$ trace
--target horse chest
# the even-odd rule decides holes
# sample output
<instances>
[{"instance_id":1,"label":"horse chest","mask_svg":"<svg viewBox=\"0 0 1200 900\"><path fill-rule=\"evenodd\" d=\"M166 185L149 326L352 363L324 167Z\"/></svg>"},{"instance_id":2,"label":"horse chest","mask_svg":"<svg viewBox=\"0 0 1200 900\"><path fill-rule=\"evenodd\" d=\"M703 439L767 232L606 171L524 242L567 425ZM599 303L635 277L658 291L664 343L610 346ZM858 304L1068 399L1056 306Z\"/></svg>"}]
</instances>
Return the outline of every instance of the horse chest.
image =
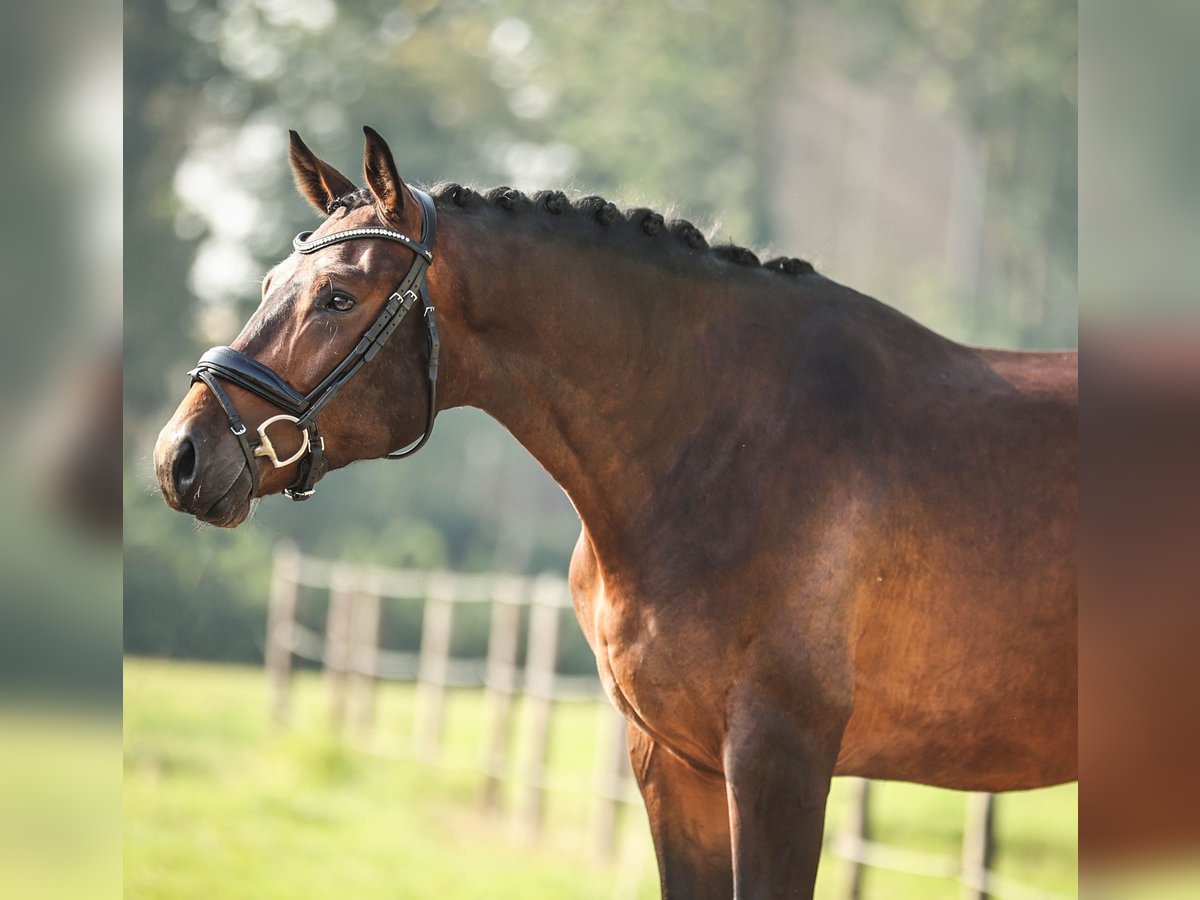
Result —
<instances>
[{"instance_id":1,"label":"horse chest","mask_svg":"<svg viewBox=\"0 0 1200 900\"><path fill-rule=\"evenodd\" d=\"M621 587L604 578L585 528L580 536L570 566L570 583L577 619L594 653L601 682L611 702L625 717L666 746L710 769L719 769L725 717L724 704L737 656L720 644L722 631L700 621L683 600L693 598L694 592L681 590L668 592Z\"/></svg>"},{"instance_id":2,"label":"horse chest","mask_svg":"<svg viewBox=\"0 0 1200 900\"><path fill-rule=\"evenodd\" d=\"M723 698L725 678L716 662L724 658L712 645L712 636L681 622L649 599L626 603L624 598L597 598L592 610L592 642L600 678L611 701L625 716L656 738L713 768L718 764L721 740L719 727L725 716L718 707Z\"/></svg>"}]
</instances>

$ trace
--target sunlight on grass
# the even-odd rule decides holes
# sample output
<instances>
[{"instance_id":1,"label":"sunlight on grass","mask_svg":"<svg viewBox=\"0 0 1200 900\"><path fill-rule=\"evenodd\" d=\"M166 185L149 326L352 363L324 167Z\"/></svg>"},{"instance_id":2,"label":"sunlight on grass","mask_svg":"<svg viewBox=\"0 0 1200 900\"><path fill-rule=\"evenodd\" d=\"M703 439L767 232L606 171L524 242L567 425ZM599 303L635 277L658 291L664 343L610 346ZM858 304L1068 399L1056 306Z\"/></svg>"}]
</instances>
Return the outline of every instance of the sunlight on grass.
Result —
<instances>
[{"instance_id":1,"label":"sunlight on grass","mask_svg":"<svg viewBox=\"0 0 1200 900\"><path fill-rule=\"evenodd\" d=\"M11 898L115 898L121 896L119 859L120 823L117 814L120 795L118 729L115 718L75 709L39 709L7 702L0 705L0 864L0 896Z\"/></svg>"},{"instance_id":2,"label":"sunlight on grass","mask_svg":"<svg viewBox=\"0 0 1200 900\"><path fill-rule=\"evenodd\" d=\"M443 764L432 768L413 761L412 731L417 707L413 686L388 684L379 691L376 731L368 747L344 741L329 732L325 690L317 673L300 673L296 679L294 722L290 729L273 729L267 719L266 678L258 668L129 659L125 667L125 896L168 900L295 897L416 898L656 898L658 883L642 809L624 809L620 865L598 859L591 829L596 804L586 792L556 789L548 796L544 837L535 843L522 839L508 815L488 815L481 807L482 738L487 719L483 693L467 689L448 695ZM1065 895L1075 892L1075 789L1071 787L1000 798L998 868L1005 874ZM875 839L900 846L957 857L960 849L964 795L908 785L882 784L874 794L873 823ZM589 785L595 776L602 718L596 704L564 704L555 713L548 763L555 784ZM957 898L960 892L954 882L870 870L866 896L882 898ZM833 899L844 882L844 862L826 855L817 896ZM521 775L521 718L527 711L519 708L509 771ZM837 782L830 803L831 829L839 820L844 786ZM505 791L506 810L518 809L526 793L517 785Z\"/></svg>"},{"instance_id":3,"label":"sunlight on grass","mask_svg":"<svg viewBox=\"0 0 1200 900\"><path fill-rule=\"evenodd\" d=\"M130 660L126 680L126 896L144 898L388 897L431 898L559 897L612 898L619 874L585 851L588 799L574 796L553 797L549 846L531 846L515 838L506 819L489 817L479 808L478 750L483 719L481 695L467 692L450 697L446 735L449 761L460 768L430 769L396 757L408 751L415 692L405 685L382 690L378 754L351 747L326 732L324 693L318 676L303 673L297 678L295 728L274 733L267 723L265 681L260 671L246 668ZM578 747L555 731L554 763L590 776L592 741ZM652 867L647 863L640 898L657 896ZM556 831L563 820L575 823L567 836ZM565 718L580 717L590 710L574 709Z\"/></svg>"}]
</instances>

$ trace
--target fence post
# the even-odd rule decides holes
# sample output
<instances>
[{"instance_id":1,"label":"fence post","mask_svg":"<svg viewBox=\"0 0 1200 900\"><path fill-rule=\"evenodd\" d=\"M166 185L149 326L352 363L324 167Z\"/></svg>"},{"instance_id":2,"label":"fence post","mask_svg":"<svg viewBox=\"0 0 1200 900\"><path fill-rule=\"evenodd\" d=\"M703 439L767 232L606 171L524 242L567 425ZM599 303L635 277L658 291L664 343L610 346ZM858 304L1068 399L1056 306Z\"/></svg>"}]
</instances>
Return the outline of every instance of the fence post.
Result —
<instances>
[{"instance_id":1,"label":"fence post","mask_svg":"<svg viewBox=\"0 0 1200 900\"><path fill-rule=\"evenodd\" d=\"M994 795L989 793L972 793L967 795L966 814L962 852L962 880L964 884L963 900L986 900L989 896L989 876L993 853Z\"/></svg>"},{"instance_id":2,"label":"fence post","mask_svg":"<svg viewBox=\"0 0 1200 900\"><path fill-rule=\"evenodd\" d=\"M345 723L347 678L350 661L350 644L354 609L355 575L354 569L346 564L336 564L330 573L330 591L325 640L324 655L325 672L329 695L329 710L331 726L336 731L341 731Z\"/></svg>"},{"instance_id":3,"label":"fence post","mask_svg":"<svg viewBox=\"0 0 1200 900\"><path fill-rule=\"evenodd\" d=\"M845 859L845 874L844 897L848 900L860 900L863 889L862 885L865 867L861 861L863 848L870 838L869 811L870 783L866 778L846 778L848 798L839 836L840 849Z\"/></svg>"},{"instance_id":4,"label":"fence post","mask_svg":"<svg viewBox=\"0 0 1200 900\"><path fill-rule=\"evenodd\" d=\"M526 664L525 702L528 709L525 778L527 791L521 817L523 834L529 839L540 833L544 815L545 789L545 759L548 751L556 665L561 589L560 581L543 575L535 584L532 596Z\"/></svg>"},{"instance_id":5,"label":"fence post","mask_svg":"<svg viewBox=\"0 0 1200 900\"><path fill-rule=\"evenodd\" d=\"M380 620L380 597L377 577L356 593L354 600L355 607L351 623L350 680L349 692L351 725L357 737L364 740L370 737L374 725L375 711L376 669L378 657L378 639Z\"/></svg>"},{"instance_id":6,"label":"fence post","mask_svg":"<svg viewBox=\"0 0 1200 900\"><path fill-rule=\"evenodd\" d=\"M296 545L290 541L280 541L274 546L265 647L265 665L267 670L270 694L270 709L272 720L278 724L288 724L291 711L291 695L292 656L300 558Z\"/></svg>"},{"instance_id":7,"label":"fence post","mask_svg":"<svg viewBox=\"0 0 1200 900\"><path fill-rule=\"evenodd\" d=\"M451 574L441 572L432 574L427 585L418 671L416 728L414 735L415 751L418 759L427 763L437 762L440 750L444 720L445 693L449 678L449 662L453 622L455 583Z\"/></svg>"},{"instance_id":8,"label":"fence post","mask_svg":"<svg viewBox=\"0 0 1200 900\"><path fill-rule=\"evenodd\" d=\"M521 610L527 596L527 581L516 577L502 577L495 587L492 605L485 683L488 723L484 753L483 805L486 809L497 810L502 806L503 786L507 773L517 675L516 665L519 643Z\"/></svg>"},{"instance_id":9,"label":"fence post","mask_svg":"<svg viewBox=\"0 0 1200 900\"><path fill-rule=\"evenodd\" d=\"M595 841L599 856L608 862L616 858L621 807L626 795L630 769L626 719L605 698L598 702L599 719L599 744L596 790L598 800L595 822Z\"/></svg>"}]
</instances>

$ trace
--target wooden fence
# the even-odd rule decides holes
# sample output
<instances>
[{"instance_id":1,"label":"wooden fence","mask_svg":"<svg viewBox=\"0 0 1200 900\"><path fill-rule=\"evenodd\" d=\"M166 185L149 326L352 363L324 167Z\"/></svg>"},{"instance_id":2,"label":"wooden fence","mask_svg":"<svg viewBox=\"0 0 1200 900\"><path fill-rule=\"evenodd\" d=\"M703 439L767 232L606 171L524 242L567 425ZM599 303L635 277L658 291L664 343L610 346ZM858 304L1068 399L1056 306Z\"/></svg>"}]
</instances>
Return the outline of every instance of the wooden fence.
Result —
<instances>
[{"instance_id":1,"label":"wooden fence","mask_svg":"<svg viewBox=\"0 0 1200 900\"><path fill-rule=\"evenodd\" d=\"M439 763L448 689L481 686L486 694L487 719L481 765L483 803L489 810L500 811L506 783L518 788L517 821L523 834L534 838L543 826L547 791L564 783L546 769L552 711L560 703L595 702L605 711L595 776L590 785L571 784L566 787L591 794L596 802L593 839L599 852L610 859L616 855L621 806L641 804L626 752L624 719L605 701L595 676L565 676L556 671L561 612L572 604L563 578L482 575L361 567L301 555L289 541L276 546L271 586L265 655L270 687L270 715L281 724L290 721L293 660L297 657L323 665L331 724L338 731L349 728L358 739L370 738L375 720L375 686L380 679L417 683L417 702L412 755L425 764ZM1003 900L1056 900L1055 895L1003 878L991 870L995 800L991 794L968 794L960 858L917 852L872 841L870 830L871 782L849 778L850 796L838 831L826 835L826 849L844 861L843 896L848 900L862 898L864 869L871 867L960 881L966 900L994 897ZM383 600L423 600L422 636L418 652L399 652L378 646ZM456 607L470 603L491 606L486 658L458 658L451 651ZM325 631L320 634L300 624L296 614L301 587L329 591ZM524 760L511 760L517 696L523 696ZM519 665L523 611L528 610L524 666Z\"/></svg>"},{"instance_id":2,"label":"wooden fence","mask_svg":"<svg viewBox=\"0 0 1200 900\"><path fill-rule=\"evenodd\" d=\"M516 815L521 832L532 838L541 832L547 795L553 787L591 794L595 802L595 846L608 858L616 854L621 805L641 806L625 747L625 720L605 701L596 676L569 676L556 672L561 613L572 606L565 580L549 576L476 575L361 567L303 556L288 542L276 546L270 597L265 658L270 686L270 713L277 723L287 724L292 712L291 684L294 658L310 660L323 666L330 722L335 731L349 730L358 741L370 740L375 723L375 685L382 680L415 682L417 691L411 755L419 762L435 766L441 759L448 690L473 687L484 689L487 717L481 763L483 803L491 810L500 811L507 783L517 788ZM546 768L552 715L557 703L595 703L602 711L597 768L591 785L565 780ZM383 601L423 600L421 640L418 652L399 652L378 646ZM459 658L451 653L456 608L481 604L491 606L486 658ZM321 634L301 624L296 616L301 587L329 591L325 630ZM518 721L515 699L522 697L523 759L510 759ZM524 665L519 665L522 619L528 619Z\"/></svg>"}]
</instances>

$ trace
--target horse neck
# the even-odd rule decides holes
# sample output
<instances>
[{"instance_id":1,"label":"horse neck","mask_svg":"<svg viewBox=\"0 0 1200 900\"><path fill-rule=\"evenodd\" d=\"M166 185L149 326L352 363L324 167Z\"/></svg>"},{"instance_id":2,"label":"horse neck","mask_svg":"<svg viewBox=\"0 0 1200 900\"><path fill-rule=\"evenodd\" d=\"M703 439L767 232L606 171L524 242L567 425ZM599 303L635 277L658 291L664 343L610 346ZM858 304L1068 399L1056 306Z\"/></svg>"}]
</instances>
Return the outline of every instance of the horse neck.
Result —
<instances>
[{"instance_id":1,"label":"horse neck","mask_svg":"<svg viewBox=\"0 0 1200 900\"><path fill-rule=\"evenodd\" d=\"M558 235L551 229L561 221L548 214L530 212L503 219L444 216L438 263L430 277L443 326L447 357L448 405L479 407L503 424L537 459L568 494L594 543L628 538L628 527L659 477L670 468L682 442L709 409L697 346L719 313L690 283L652 258L653 246L642 255L621 240L638 235L609 235L611 247L585 243L574 230ZM580 223L563 223L564 229L580 229Z\"/></svg>"}]
</instances>

